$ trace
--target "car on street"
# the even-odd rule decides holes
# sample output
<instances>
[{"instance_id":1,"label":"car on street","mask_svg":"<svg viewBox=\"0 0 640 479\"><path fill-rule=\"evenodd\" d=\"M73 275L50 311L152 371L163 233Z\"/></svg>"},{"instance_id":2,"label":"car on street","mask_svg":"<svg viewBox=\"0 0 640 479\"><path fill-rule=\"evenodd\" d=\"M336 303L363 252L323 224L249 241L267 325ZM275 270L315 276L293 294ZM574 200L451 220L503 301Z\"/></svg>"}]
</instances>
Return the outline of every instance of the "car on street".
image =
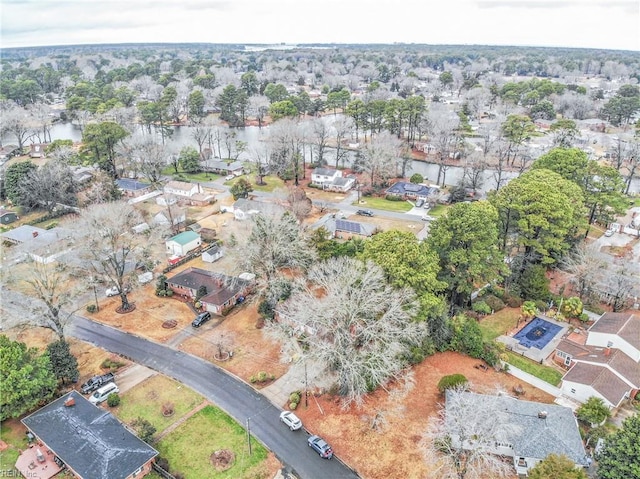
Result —
<instances>
[{"instance_id":1,"label":"car on street","mask_svg":"<svg viewBox=\"0 0 640 479\"><path fill-rule=\"evenodd\" d=\"M283 411L280 415L280 421L289 427L291 431L298 430L302 428L302 422L293 412L289 411Z\"/></svg>"},{"instance_id":2,"label":"car on street","mask_svg":"<svg viewBox=\"0 0 640 479\"><path fill-rule=\"evenodd\" d=\"M422 222L423 221L432 221L436 219L432 216L426 214L421 217Z\"/></svg>"},{"instance_id":3,"label":"car on street","mask_svg":"<svg viewBox=\"0 0 640 479\"><path fill-rule=\"evenodd\" d=\"M317 435L313 435L308 438L308 445L318 453L322 458L331 459L333 456L333 451L330 445Z\"/></svg>"},{"instance_id":4,"label":"car on street","mask_svg":"<svg viewBox=\"0 0 640 479\"><path fill-rule=\"evenodd\" d=\"M361 210L357 210L356 214L358 215L372 217L374 216L373 212L371 210L367 210L359 209Z\"/></svg>"},{"instance_id":5,"label":"car on street","mask_svg":"<svg viewBox=\"0 0 640 479\"><path fill-rule=\"evenodd\" d=\"M108 383L114 380L114 374L110 372L108 373L94 376L87 381L81 385L81 392L84 394L88 394L98 389L103 385Z\"/></svg>"},{"instance_id":6,"label":"car on street","mask_svg":"<svg viewBox=\"0 0 640 479\"><path fill-rule=\"evenodd\" d=\"M610 229L607 229L604 234L605 237L611 237L614 233L614 231Z\"/></svg>"},{"instance_id":7,"label":"car on street","mask_svg":"<svg viewBox=\"0 0 640 479\"><path fill-rule=\"evenodd\" d=\"M198 328L199 327L210 319L211 319L211 314L208 312L203 312L198 315L192 322L192 326L196 328Z\"/></svg>"}]
</instances>

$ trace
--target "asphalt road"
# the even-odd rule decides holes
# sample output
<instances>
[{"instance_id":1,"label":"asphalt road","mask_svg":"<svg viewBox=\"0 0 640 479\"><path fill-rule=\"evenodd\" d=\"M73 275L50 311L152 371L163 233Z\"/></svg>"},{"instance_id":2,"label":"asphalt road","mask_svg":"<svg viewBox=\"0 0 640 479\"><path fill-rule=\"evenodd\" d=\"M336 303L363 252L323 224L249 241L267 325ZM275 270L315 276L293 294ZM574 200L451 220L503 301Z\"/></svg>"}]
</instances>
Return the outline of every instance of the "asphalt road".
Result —
<instances>
[{"instance_id":1,"label":"asphalt road","mask_svg":"<svg viewBox=\"0 0 640 479\"><path fill-rule=\"evenodd\" d=\"M339 479L344 478L355 479L360 477L336 458L329 460L320 458L307 444L308 433L304 429L292 432L279 421L280 410L259 393L240 380L235 378L219 368L196 357L147 340L89 320L80 316L74 315L73 321L67 328L66 333L112 352L120 354L136 362L173 378L196 391L225 411L246 428L248 419L251 433L279 458L288 470L303 479Z\"/></svg>"}]
</instances>

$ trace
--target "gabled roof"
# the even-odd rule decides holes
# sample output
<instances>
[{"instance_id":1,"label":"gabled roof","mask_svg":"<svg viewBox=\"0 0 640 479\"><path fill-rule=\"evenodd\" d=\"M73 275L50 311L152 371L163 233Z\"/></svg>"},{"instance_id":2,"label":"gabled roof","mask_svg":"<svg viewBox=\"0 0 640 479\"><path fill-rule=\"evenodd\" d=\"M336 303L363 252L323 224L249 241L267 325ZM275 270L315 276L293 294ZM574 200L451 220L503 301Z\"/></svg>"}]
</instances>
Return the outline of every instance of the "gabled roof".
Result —
<instances>
[{"instance_id":1,"label":"gabled roof","mask_svg":"<svg viewBox=\"0 0 640 479\"><path fill-rule=\"evenodd\" d=\"M614 348L604 348L599 346L587 345L581 345L565 339L558 344L557 349L570 355L573 360L591 363L595 363L603 366L607 365L632 384L637 388L640 388L640 365L634 361L621 350Z\"/></svg>"},{"instance_id":2,"label":"gabled roof","mask_svg":"<svg viewBox=\"0 0 640 479\"><path fill-rule=\"evenodd\" d=\"M313 175L326 176L330 176L328 177L334 176L337 171L338 170L327 168L315 168L312 172Z\"/></svg>"},{"instance_id":3,"label":"gabled roof","mask_svg":"<svg viewBox=\"0 0 640 479\"><path fill-rule=\"evenodd\" d=\"M640 315L636 315L631 313L614 313L606 312L589 328L589 332L609 334L617 335L640 351Z\"/></svg>"},{"instance_id":4,"label":"gabled roof","mask_svg":"<svg viewBox=\"0 0 640 479\"><path fill-rule=\"evenodd\" d=\"M543 459L551 453L564 454L577 464L583 464L585 459L585 452L578 428L577 422L571 409L567 407L520 400L506 396L493 396L464 392L465 395L473 395L478 414L489 413L493 411L499 411L505 416L505 420L517 427L509 435L508 441L512 445L515 456ZM537 416L542 411L546 412L546 418L542 419Z\"/></svg>"},{"instance_id":5,"label":"gabled roof","mask_svg":"<svg viewBox=\"0 0 640 479\"><path fill-rule=\"evenodd\" d=\"M14 214L12 215L17 215L17 213L13 211L7 210L3 208L0 208L0 217L5 215Z\"/></svg>"},{"instance_id":6,"label":"gabled roof","mask_svg":"<svg viewBox=\"0 0 640 479\"><path fill-rule=\"evenodd\" d=\"M152 186L147 183L143 183L136 180L123 178L121 179L117 179L115 182L118 188L127 191L137 191L149 188Z\"/></svg>"},{"instance_id":7,"label":"gabled roof","mask_svg":"<svg viewBox=\"0 0 640 479\"><path fill-rule=\"evenodd\" d=\"M427 196L431 194L436 189L428 187L424 185L405 182L397 182L385 191L390 194L402 195L409 194L421 196Z\"/></svg>"},{"instance_id":8,"label":"gabled roof","mask_svg":"<svg viewBox=\"0 0 640 479\"><path fill-rule=\"evenodd\" d=\"M217 305L222 305L240 291L248 286L250 282L240 278L229 276L219 273L198 268L191 267L166 280L168 284L190 289L196 291L202 286L207 287L207 295L201 298L201 302Z\"/></svg>"},{"instance_id":9,"label":"gabled roof","mask_svg":"<svg viewBox=\"0 0 640 479\"><path fill-rule=\"evenodd\" d=\"M233 205L234 210L239 210L248 213L261 213L272 216L278 216L283 214L286 210L283 206L274 203L245 199L238 199Z\"/></svg>"},{"instance_id":10,"label":"gabled roof","mask_svg":"<svg viewBox=\"0 0 640 479\"><path fill-rule=\"evenodd\" d=\"M92 404L76 391L72 391L23 419L22 423L41 440L65 463L81 477L88 479L125 479L158 454L156 450L141 440L133 434L109 412ZM67 407L64 402L68 399L73 399L74 405Z\"/></svg>"},{"instance_id":11,"label":"gabled roof","mask_svg":"<svg viewBox=\"0 0 640 479\"><path fill-rule=\"evenodd\" d=\"M373 225L352 221L345 220L341 219L336 219L335 224L334 231L339 231L351 233L360 235L365 236L371 236L376 227ZM326 227L331 225L327 225Z\"/></svg>"},{"instance_id":12,"label":"gabled roof","mask_svg":"<svg viewBox=\"0 0 640 479\"><path fill-rule=\"evenodd\" d=\"M578 362L563 376L563 381L567 381L590 386L610 402L616 408L631 388L631 387L607 368L601 366Z\"/></svg>"},{"instance_id":13,"label":"gabled roof","mask_svg":"<svg viewBox=\"0 0 640 479\"><path fill-rule=\"evenodd\" d=\"M22 225L18 227L0 234L0 237L12 243L17 244L23 243L31 241L40 236L47 236L49 230L29 225Z\"/></svg>"},{"instance_id":14,"label":"gabled roof","mask_svg":"<svg viewBox=\"0 0 640 479\"><path fill-rule=\"evenodd\" d=\"M178 234L169 239L168 241L172 241L181 245L185 245L201 237L198 233L189 230Z\"/></svg>"},{"instance_id":15,"label":"gabled roof","mask_svg":"<svg viewBox=\"0 0 640 479\"><path fill-rule=\"evenodd\" d=\"M206 166L210 168L215 169L227 171L236 171L244 168L242 162L236 161L229 163L219 160L210 160L206 162Z\"/></svg>"},{"instance_id":16,"label":"gabled roof","mask_svg":"<svg viewBox=\"0 0 640 479\"><path fill-rule=\"evenodd\" d=\"M170 181L166 183L165 188L170 188L174 190L185 191L190 191L195 187L198 185L193 183L180 181L173 180L175 181Z\"/></svg>"}]
</instances>

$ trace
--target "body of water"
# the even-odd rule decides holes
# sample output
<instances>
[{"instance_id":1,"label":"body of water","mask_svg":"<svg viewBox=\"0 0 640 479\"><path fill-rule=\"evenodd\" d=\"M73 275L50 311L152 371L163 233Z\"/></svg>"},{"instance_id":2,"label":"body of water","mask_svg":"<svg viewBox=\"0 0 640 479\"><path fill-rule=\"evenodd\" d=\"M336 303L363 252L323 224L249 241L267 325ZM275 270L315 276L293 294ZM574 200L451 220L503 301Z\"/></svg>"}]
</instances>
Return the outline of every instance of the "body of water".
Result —
<instances>
[{"instance_id":1,"label":"body of water","mask_svg":"<svg viewBox=\"0 0 640 479\"><path fill-rule=\"evenodd\" d=\"M251 160L251 151L260 150L260 143L267 139L269 135L269 127L251 126L235 130L237 140L246 142L248 146L247 150L240 156L240 160ZM435 184L438 177L439 165L422 161L412 160L407 167L406 173L409 177L414 173L419 173L425 178L425 182ZM169 140L176 151L186 146L197 148L197 144L191 135L191 127L187 126L174 127L174 132ZM51 130L51 139L70 139L74 141L81 141L82 133L78 127L70 123L56 123ZM451 166L446 169L444 183L448 185L457 185L462 181L464 174L464 168L457 166ZM482 193L495 189L496 185L495 172L491 170L486 170L481 174L482 179L480 189ZM335 149L329 147L324 155L330 167L335 167ZM630 193L637 194L640 190L640 178L634 178L631 183ZM507 181L516 177L518 173L512 172L503 172L503 185ZM18 143L12 137L3 137L2 144ZM356 155L350 151L345 162L349 166ZM331 116L326 116L328 124L335 119ZM307 161L310 161L309 149L306 150Z\"/></svg>"}]
</instances>

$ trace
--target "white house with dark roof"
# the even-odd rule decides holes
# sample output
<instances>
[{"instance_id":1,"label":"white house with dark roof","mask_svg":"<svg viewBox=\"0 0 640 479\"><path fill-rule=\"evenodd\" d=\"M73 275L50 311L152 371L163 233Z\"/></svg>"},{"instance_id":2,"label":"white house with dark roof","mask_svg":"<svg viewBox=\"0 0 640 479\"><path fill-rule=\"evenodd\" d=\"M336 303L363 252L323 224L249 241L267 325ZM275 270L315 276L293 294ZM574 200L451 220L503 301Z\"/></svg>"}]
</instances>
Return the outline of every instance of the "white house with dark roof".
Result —
<instances>
[{"instance_id":1,"label":"white house with dark roof","mask_svg":"<svg viewBox=\"0 0 640 479\"><path fill-rule=\"evenodd\" d=\"M280 216L287 210L279 204L261 201L245 199L239 199L234 202L232 208L235 220L245 220L249 219L256 214L263 214L269 216Z\"/></svg>"},{"instance_id":2,"label":"white house with dark roof","mask_svg":"<svg viewBox=\"0 0 640 479\"><path fill-rule=\"evenodd\" d=\"M312 172L311 179L311 183L322 187L323 189L332 191L345 192L353 188L356 180L354 176L343 177L343 171L329 168L315 168Z\"/></svg>"},{"instance_id":3,"label":"white house with dark roof","mask_svg":"<svg viewBox=\"0 0 640 479\"><path fill-rule=\"evenodd\" d=\"M562 340L556 348L553 358L555 362L569 369L563 377L560 388L565 395L580 402L585 402L591 396L600 397L610 409L618 408L626 399L635 397L640 390L640 322L640 316L629 313L605 313L589 329L586 336L573 334Z\"/></svg>"},{"instance_id":4,"label":"white house with dark roof","mask_svg":"<svg viewBox=\"0 0 640 479\"><path fill-rule=\"evenodd\" d=\"M29 256L35 261L45 264L51 263L71 249L73 242L73 236L71 231L66 229L57 227L48 230L29 225L23 225L16 228L0 234L0 238L5 241L17 245L16 251Z\"/></svg>"},{"instance_id":5,"label":"white house with dark roof","mask_svg":"<svg viewBox=\"0 0 640 479\"><path fill-rule=\"evenodd\" d=\"M386 194L405 199L426 199L431 195L438 190L435 188L420 184L416 184L408 182L397 182L386 190Z\"/></svg>"},{"instance_id":6,"label":"white house with dark roof","mask_svg":"<svg viewBox=\"0 0 640 479\"><path fill-rule=\"evenodd\" d=\"M186 198L190 198L196 194L203 193L203 189L199 183L194 183L179 181L170 181L164 185L164 192L167 194L174 195L178 197Z\"/></svg>"},{"instance_id":7,"label":"white house with dark roof","mask_svg":"<svg viewBox=\"0 0 640 479\"><path fill-rule=\"evenodd\" d=\"M469 392L463 392L459 394L471 396L477 414L493 418L503 426L501 437L494 440L493 447L488 447L488 452L503 456L511 457L517 473L526 476L535 465L552 453L565 455L579 467L585 466L587 458L575 416L570 408L556 405L525 401L506 396L497 396L485 395ZM446 393L445 410L450 402L450 393ZM444 423L456 427L454 421L447 418ZM465 443L462 447L471 449L474 445ZM455 442L455 431L452 431L452 438Z\"/></svg>"},{"instance_id":8,"label":"white house with dark roof","mask_svg":"<svg viewBox=\"0 0 640 479\"><path fill-rule=\"evenodd\" d=\"M16 467L24 477L35 477L46 479L54 476L64 467L78 479L138 479L149 473L158 451L140 439L105 409L92 404L76 391L72 391L53 401L25 418L21 421L35 437L37 441L34 446L21 452L16 463Z\"/></svg>"},{"instance_id":9,"label":"white house with dark roof","mask_svg":"<svg viewBox=\"0 0 640 479\"><path fill-rule=\"evenodd\" d=\"M138 197L147 193L151 191L152 185L148 183L144 183L133 179L121 178L116 180L115 181L116 185L125 196L130 198L134 197Z\"/></svg>"}]
</instances>

